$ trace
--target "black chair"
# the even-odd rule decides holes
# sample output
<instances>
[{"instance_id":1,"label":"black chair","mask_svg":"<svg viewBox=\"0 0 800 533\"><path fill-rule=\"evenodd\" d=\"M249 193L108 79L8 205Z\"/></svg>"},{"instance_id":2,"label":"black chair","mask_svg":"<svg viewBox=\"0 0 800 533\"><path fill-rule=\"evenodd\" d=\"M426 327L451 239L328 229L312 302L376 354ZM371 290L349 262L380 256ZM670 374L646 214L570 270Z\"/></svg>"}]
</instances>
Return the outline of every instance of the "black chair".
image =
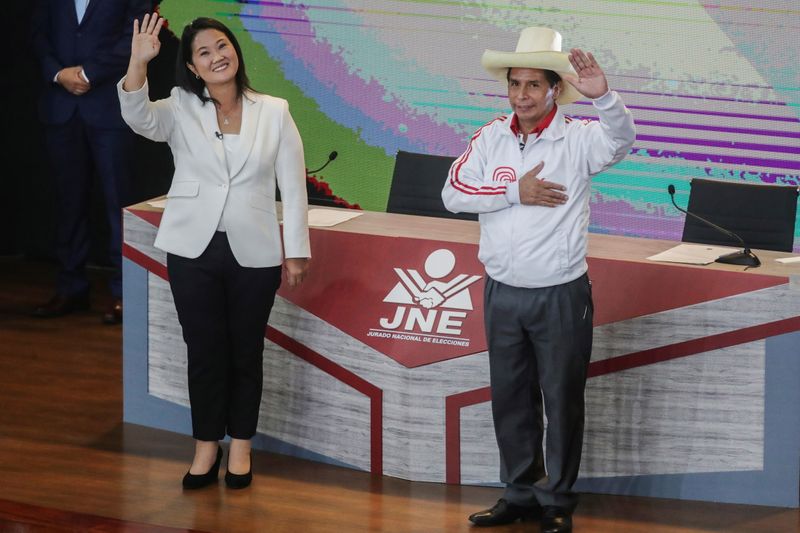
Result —
<instances>
[{"instance_id":1,"label":"black chair","mask_svg":"<svg viewBox=\"0 0 800 533\"><path fill-rule=\"evenodd\" d=\"M467 213L452 213L445 208L441 199L441 192L455 157L430 155L403 151L397 151L395 164L387 207L387 212L393 213L419 215L446 218L478 220L477 214Z\"/></svg>"},{"instance_id":2,"label":"black chair","mask_svg":"<svg viewBox=\"0 0 800 533\"><path fill-rule=\"evenodd\" d=\"M695 178L690 181L690 194L687 210L740 236L747 247L770 250L791 252L793 248L798 195L798 188L794 186L752 184ZM681 241L717 245L741 246L741 242L687 215Z\"/></svg>"}]
</instances>

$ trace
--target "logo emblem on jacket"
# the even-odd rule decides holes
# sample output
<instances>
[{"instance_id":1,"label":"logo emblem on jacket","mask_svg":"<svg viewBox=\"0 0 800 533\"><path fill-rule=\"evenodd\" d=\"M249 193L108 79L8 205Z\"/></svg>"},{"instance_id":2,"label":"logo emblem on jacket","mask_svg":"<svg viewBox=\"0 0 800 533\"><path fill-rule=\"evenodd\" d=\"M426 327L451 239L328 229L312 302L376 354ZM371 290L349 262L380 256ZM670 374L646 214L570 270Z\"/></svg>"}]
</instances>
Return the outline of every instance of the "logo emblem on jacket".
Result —
<instances>
[{"instance_id":1,"label":"logo emblem on jacket","mask_svg":"<svg viewBox=\"0 0 800 533\"><path fill-rule=\"evenodd\" d=\"M496 182L501 182L508 183L517 181L515 170L513 168L505 166L500 166L502 167L497 167L494 171L492 179Z\"/></svg>"}]
</instances>

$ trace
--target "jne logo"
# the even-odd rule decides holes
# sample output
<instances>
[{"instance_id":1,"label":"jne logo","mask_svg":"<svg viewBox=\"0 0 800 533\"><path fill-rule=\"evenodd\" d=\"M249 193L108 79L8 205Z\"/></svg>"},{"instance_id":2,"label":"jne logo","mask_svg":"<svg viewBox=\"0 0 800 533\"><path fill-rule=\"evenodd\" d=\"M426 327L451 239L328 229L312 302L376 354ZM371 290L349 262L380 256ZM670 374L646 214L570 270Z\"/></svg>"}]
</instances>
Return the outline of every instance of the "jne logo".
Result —
<instances>
[{"instance_id":1,"label":"jne logo","mask_svg":"<svg viewBox=\"0 0 800 533\"><path fill-rule=\"evenodd\" d=\"M452 338L461 335L464 320L473 308L469 287L482 277L478 275L460 274L451 276L455 268L455 256L449 249L439 249L430 254L424 264L424 277L415 269L393 268L399 280L383 300L384 302L398 304L392 317L379 318L380 329L371 329L368 336L442 344L458 344L469 345L469 339Z\"/></svg>"}]
</instances>

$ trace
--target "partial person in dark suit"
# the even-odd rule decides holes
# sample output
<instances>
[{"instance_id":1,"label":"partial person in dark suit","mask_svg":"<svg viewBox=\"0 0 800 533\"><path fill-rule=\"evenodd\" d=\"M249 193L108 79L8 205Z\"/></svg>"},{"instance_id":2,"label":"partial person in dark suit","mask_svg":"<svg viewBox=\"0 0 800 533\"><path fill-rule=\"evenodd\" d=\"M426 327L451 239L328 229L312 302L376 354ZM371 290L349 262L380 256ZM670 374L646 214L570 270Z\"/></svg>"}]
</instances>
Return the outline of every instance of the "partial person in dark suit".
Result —
<instances>
[{"instance_id":1,"label":"partial person in dark suit","mask_svg":"<svg viewBox=\"0 0 800 533\"><path fill-rule=\"evenodd\" d=\"M115 84L126 71L130 50L132 21L150 10L153 0L38 0L32 19L33 46L39 61L44 84L39 107L40 118L44 125L46 150L55 182L57 199L57 257L59 265L55 294L48 302L34 309L34 317L50 318L89 308L89 282L85 270L90 248L89 210L94 174L99 178L104 200L104 210L109 226L109 262L114 270L110 285L112 300L103 316L104 323L115 324L122 321L121 246L121 212L133 167L132 155L134 136L121 117Z\"/></svg>"}]
</instances>

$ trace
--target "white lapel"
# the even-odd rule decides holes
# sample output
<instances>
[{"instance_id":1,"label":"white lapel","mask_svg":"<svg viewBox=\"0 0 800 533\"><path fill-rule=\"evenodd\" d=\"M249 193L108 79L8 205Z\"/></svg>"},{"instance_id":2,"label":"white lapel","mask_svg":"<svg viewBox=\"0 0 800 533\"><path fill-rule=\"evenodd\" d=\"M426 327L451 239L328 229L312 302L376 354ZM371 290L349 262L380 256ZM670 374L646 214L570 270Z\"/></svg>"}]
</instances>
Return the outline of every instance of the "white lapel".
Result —
<instances>
[{"instance_id":1,"label":"white lapel","mask_svg":"<svg viewBox=\"0 0 800 533\"><path fill-rule=\"evenodd\" d=\"M208 101L203 104L201 100L195 97L194 101L197 108L197 115L199 116L204 135L210 144L218 162L222 167L224 174L222 175L227 175L225 159L225 152L223 143L221 139L218 125L216 109L213 101ZM208 90L204 88L204 96L208 97Z\"/></svg>"},{"instance_id":2,"label":"white lapel","mask_svg":"<svg viewBox=\"0 0 800 533\"><path fill-rule=\"evenodd\" d=\"M240 129L240 145L238 150L231 154L230 167L230 176L232 177L239 173L247 161L255 141L257 129L261 115L261 100L255 95L251 93L245 93L242 105L242 113Z\"/></svg>"}]
</instances>

